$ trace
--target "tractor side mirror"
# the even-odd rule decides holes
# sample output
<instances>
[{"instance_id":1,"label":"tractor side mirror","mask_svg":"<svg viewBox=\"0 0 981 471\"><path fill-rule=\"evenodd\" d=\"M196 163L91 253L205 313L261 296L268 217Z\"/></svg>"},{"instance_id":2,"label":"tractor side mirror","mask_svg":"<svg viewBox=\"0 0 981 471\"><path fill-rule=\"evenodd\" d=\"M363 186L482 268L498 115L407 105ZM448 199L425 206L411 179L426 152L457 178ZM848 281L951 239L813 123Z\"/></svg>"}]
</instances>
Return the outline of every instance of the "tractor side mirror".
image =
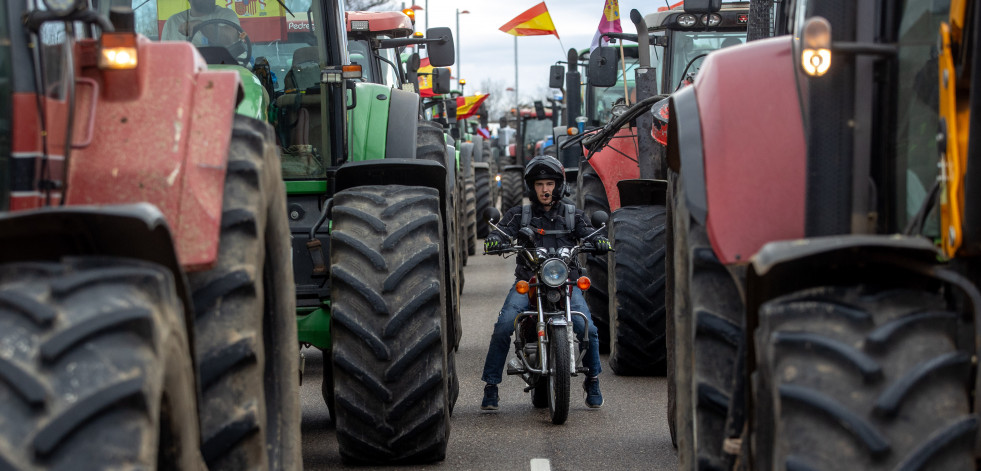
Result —
<instances>
[{"instance_id":1,"label":"tractor side mirror","mask_svg":"<svg viewBox=\"0 0 981 471\"><path fill-rule=\"evenodd\" d=\"M430 64L436 67L446 67L454 65L455 52L452 33L449 27L435 27L427 29L427 39L432 40L440 40L438 41L427 42L427 47Z\"/></svg>"},{"instance_id":2,"label":"tractor side mirror","mask_svg":"<svg viewBox=\"0 0 981 471\"><path fill-rule=\"evenodd\" d=\"M550 67L549 78L549 87L559 89L563 88L564 84L564 80L565 68L560 65L554 65Z\"/></svg>"},{"instance_id":3,"label":"tractor side mirror","mask_svg":"<svg viewBox=\"0 0 981 471\"><path fill-rule=\"evenodd\" d=\"M455 98L449 98L444 101L444 107L448 118L456 119L458 106Z\"/></svg>"},{"instance_id":4,"label":"tractor side mirror","mask_svg":"<svg viewBox=\"0 0 981 471\"><path fill-rule=\"evenodd\" d=\"M450 92L450 73L449 69L442 67L434 67L432 71L432 75L433 93L439 95L445 94Z\"/></svg>"},{"instance_id":5,"label":"tractor side mirror","mask_svg":"<svg viewBox=\"0 0 981 471\"><path fill-rule=\"evenodd\" d=\"M615 48L611 47L598 47L590 54L587 72L588 81L591 86L598 87L610 87L616 85L617 73L617 53Z\"/></svg>"},{"instance_id":6,"label":"tractor side mirror","mask_svg":"<svg viewBox=\"0 0 981 471\"><path fill-rule=\"evenodd\" d=\"M686 0L684 3L684 11L687 13L698 14L715 13L721 10L722 0Z\"/></svg>"},{"instance_id":7,"label":"tractor side mirror","mask_svg":"<svg viewBox=\"0 0 981 471\"><path fill-rule=\"evenodd\" d=\"M609 215L605 211L599 210L592 213L591 218L591 223L594 228L598 228L605 224L609 219Z\"/></svg>"},{"instance_id":8,"label":"tractor side mirror","mask_svg":"<svg viewBox=\"0 0 981 471\"><path fill-rule=\"evenodd\" d=\"M543 120L547 118L547 117L543 102L540 99L534 102L536 114L536 118L539 120Z\"/></svg>"}]
</instances>

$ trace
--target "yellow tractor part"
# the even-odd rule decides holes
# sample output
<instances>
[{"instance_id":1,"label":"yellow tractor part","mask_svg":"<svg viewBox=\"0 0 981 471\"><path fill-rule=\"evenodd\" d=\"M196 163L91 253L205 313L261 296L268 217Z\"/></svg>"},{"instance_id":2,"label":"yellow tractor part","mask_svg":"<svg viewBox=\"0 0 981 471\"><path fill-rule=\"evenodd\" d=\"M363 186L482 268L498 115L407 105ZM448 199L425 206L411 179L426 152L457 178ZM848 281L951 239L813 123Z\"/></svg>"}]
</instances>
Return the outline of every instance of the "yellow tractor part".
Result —
<instances>
[{"instance_id":1,"label":"yellow tractor part","mask_svg":"<svg viewBox=\"0 0 981 471\"><path fill-rule=\"evenodd\" d=\"M940 126L939 135L945 145L941 159L941 192L940 196L942 247L945 256L950 258L954 257L962 242L962 230L964 199L964 179L968 141L968 128L970 115L968 103L969 95L969 80L960 80L954 49L962 44L964 23L966 19L967 4L968 0L953 0L951 4L949 22L942 24L940 29L941 51L939 59L939 88Z\"/></svg>"}]
</instances>

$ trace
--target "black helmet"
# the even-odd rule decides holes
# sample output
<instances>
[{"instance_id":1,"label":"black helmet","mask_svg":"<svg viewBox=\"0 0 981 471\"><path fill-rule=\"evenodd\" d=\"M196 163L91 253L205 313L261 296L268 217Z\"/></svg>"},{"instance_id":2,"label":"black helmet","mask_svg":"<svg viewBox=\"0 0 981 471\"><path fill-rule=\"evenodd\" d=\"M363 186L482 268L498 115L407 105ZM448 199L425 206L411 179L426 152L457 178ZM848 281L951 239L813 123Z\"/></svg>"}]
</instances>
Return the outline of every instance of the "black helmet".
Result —
<instances>
[{"instance_id":1,"label":"black helmet","mask_svg":"<svg viewBox=\"0 0 981 471\"><path fill-rule=\"evenodd\" d=\"M535 157L527 164L525 169L524 178L526 189L530 196L533 196L535 182L539 180L553 180L556 182L553 201L558 201L564 196L565 184L565 171L563 166L559 160L554 157L547 155L540 155Z\"/></svg>"}]
</instances>

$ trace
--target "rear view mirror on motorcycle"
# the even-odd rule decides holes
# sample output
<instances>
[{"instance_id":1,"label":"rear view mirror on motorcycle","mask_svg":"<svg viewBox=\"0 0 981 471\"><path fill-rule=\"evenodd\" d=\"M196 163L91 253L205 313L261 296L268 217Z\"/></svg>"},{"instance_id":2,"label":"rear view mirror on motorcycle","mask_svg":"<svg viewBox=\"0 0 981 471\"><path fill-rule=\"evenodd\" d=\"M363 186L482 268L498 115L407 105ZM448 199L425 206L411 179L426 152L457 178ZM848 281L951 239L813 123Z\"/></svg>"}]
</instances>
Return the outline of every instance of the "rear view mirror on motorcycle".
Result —
<instances>
[{"instance_id":1,"label":"rear view mirror on motorcycle","mask_svg":"<svg viewBox=\"0 0 981 471\"><path fill-rule=\"evenodd\" d=\"M495 225L500 220L502 216L499 210L495 207L489 207L484 213L484 218Z\"/></svg>"},{"instance_id":2,"label":"rear view mirror on motorcycle","mask_svg":"<svg viewBox=\"0 0 981 471\"><path fill-rule=\"evenodd\" d=\"M591 216L591 223L594 228L599 228L605 224L609 219L609 215L605 211L599 210L601 211L595 211Z\"/></svg>"}]
</instances>

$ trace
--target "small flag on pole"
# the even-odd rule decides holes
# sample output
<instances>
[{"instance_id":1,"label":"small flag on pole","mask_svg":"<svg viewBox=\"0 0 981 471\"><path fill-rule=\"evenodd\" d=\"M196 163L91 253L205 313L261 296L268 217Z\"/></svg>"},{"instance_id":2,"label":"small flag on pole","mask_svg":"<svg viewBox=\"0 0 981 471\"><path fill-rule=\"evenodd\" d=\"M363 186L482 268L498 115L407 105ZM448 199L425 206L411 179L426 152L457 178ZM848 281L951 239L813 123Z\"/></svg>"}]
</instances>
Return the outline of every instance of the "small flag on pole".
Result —
<instances>
[{"instance_id":1,"label":"small flag on pole","mask_svg":"<svg viewBox=\"0 0 981 471\"><path fill-rule=\"evenodd\" d=\"M516 36L554 35L558 38L559 36L550 16L544 1L519 15L498 29L504 32Z\"/></svg>"},{"instance_id":2,"label":"small flag on pole","mask_svg":"<svg viewBox=\"0 0 981 471\"><path fill-rule=\"evenodd\" d=\"M600 36L604 33L614 32L618 33L622 32L620 21L619 6L617 0L606 0L604 7L603 15L599 23L598 29L593 38L590 48L591 51L600 46L608 46L609 42L607 38Z\"/></svg>"},{"instance_id":3,"label":"small flag on pole","mask_svg":"<svg viewBox=\"0 0 981 471\"><path fill-rule=\"evenodd\" d=\"M457 106L456 119L460 120L468 118L476 114L480 106L489 96L489 94L482 94L478 95L456 97Z\"/></svg>"}]
</instances>

